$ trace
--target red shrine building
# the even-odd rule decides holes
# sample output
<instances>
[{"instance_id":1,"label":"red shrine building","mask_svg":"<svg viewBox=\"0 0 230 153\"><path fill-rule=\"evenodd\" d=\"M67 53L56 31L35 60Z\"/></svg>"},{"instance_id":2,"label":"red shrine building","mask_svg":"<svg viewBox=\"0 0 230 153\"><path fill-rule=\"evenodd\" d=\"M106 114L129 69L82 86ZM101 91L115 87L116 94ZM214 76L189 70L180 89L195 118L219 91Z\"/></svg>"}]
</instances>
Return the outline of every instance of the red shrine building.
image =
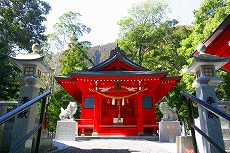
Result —
<instances>
[{"instance_id":1,"label":"red shrine building","mask_svg":"<svg viewBox=\"0 0 230 153\"><path fill-rule=\"evenodd\" d=\"M204 41L203 43L206 48L205 53L208 54L212 55L216 55L220 57L230 57L230 13L225 19L217 28L209 37L209 38ZM230 72L230 61L224 65L221 69L222 69L227 72ZM196 49L192 56L197 56L198 54L197 50Z\"/></svg>"},{"instance_id":2,"label":"red shrine building","mask_svg":"<svg viewBox=\"0 0 230 153\"><path fill-rule=\"evenodd\" d=\"M167 76L169 71L151 71L135 63L127 58L125 52L118 47L112 50L108 59L86 71L82 72L70 72L68 77L55 77L56 81L71 95L81 104L81 114L80 119L75 119L78 123L78 128L81 134L105 136L113 135L134 136L148 134L153 134L157 132L158 128L156 113L156 104L180 81L181 77L177 76Z\"/></svg>"}]
</instances>

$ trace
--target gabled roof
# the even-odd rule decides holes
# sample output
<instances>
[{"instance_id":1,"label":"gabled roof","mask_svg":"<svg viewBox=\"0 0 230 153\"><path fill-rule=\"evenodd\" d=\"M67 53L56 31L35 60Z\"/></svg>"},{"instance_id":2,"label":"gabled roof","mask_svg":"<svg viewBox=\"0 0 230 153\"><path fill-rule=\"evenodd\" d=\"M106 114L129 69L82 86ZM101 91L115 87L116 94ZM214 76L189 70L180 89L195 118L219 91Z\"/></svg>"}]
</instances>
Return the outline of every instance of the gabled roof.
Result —
<instances>
[{"instance_id":1,"label":"gabled roof","mask_svg":"<svg viewBox=\"0 0 230 153\"><path fill-rule=\"evenodd\" d=\"M113 63L117 60L118 60L126 65L130 67L130 69L138 71L147 71L149 70L141 66L136 63L135 63L127 58L125 52L122 50L117 46L114 50L111 51L110 56L108 59L99 64L94 67L93 67L87 71L101 71L106 67Z\"/></svg>"},{"instance_id":2,"label":"gabled roof","mask_svg":"<svg viewBox=\"0 0 230 153\"><path fill-rule=\"evenodd\" d=\"M220 57L229 57L230 55L230 16L229 14L226 18L219 26L210 36L208 39L203 42L203 43L206 47L205 53L207 54L216 55ZM221 68L224 70L230 72L230 62L228 62ZM193 54L193 56L197 56L199 54L197 50L195 50Z\"/></svg>"},{"instance_id":3,"label":"gabled roof","mask_svg":"<svg viewBox=\"0 0 230 153\"><path fill-rule=\"evenodd\" d=\"M121 94L133 94L133 92L139 90L143 88L145 90L141 91L145 94L153 94L155 97L155 101L156 103L171 90L172 90L175 85L181 80L180 76L167 77L169 71L152 71L145 68L137 64L130 60L126 57L125 52L118 47L111 51L110 56L108 59L87 71L81 72L69 72L69 75L66 77L55 77L56 81L69 93L77 100L80 102L82 101L82 94L87 95L93 94L94 88L101 92L106 93L116 93L114 86L117 81L121 82L121 90L122 90Z\"/></svg>"}]
</instances>

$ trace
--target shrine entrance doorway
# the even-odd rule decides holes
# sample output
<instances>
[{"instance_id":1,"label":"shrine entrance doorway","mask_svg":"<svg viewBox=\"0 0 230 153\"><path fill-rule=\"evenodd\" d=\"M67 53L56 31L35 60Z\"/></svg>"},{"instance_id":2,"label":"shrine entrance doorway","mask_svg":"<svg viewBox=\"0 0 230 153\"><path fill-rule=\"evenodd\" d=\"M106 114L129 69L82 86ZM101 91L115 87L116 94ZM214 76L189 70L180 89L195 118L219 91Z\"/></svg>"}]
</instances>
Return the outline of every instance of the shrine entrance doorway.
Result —
<instances>
[{"instance_id":1,"label":"shrine entrance doorway","mask_svg":"<svg viewBox=\"0 0 230 153\"><path fill-rule=\"evenodd\" d=\"M100 114L101 112L101 117L99 123L99 131L98 131L100 135L137 135L138 133L137 120L137 103L135 98L128 98L124 100L126 101L119 100L115 100L115 102L110 101L106 98L102 98L101 104L102 108Z\"/></svg>"},{"instance_id":2,"label":"shrine entrance doorway","mask_svg":"<svg viewBox=\"0 0 230 153\"><path fill-rule=\"evenodd\" d=\"M129 98L122 102L122 100L115 100L113 103L111 100L104 98L102 100L101 119L101 125L123 125L136 125L136 115L135 111L137 107L135 107L135 99L133 98Z\"/></svg>"}]
</instances>

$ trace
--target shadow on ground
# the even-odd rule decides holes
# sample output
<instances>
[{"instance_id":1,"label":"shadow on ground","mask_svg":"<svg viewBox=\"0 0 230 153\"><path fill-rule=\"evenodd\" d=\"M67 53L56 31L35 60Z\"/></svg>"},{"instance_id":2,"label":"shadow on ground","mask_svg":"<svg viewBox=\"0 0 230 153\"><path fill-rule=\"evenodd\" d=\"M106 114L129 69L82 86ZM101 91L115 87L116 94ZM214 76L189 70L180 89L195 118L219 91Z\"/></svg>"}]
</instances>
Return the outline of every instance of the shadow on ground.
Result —
<instances>
[{"instance_id":1,"label":"shadow on ground","mask_svg":"<svg viewBox=\"0 0 230 153\"><path fill-rule=\"evenodd\" d=\"M139 152L139 151L124 149L89 149L91 150L86 149L82 149L75 147L74 147L70 146L72 147L67 147L67 148L51 152L54 153L75 153L73 152L82 153L128 153L135 152Z\"/></svg>"}]
</instances>

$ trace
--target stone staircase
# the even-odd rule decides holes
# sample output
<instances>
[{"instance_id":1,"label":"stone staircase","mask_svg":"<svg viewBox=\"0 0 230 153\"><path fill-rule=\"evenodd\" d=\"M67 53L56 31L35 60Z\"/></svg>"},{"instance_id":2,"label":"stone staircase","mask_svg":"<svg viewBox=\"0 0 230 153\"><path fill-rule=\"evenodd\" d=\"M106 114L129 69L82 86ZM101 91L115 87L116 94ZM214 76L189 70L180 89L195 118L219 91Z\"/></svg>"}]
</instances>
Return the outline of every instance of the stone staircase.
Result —
<instances>
[{"instance_id":1,"label":"stone staircase","mask_svg":"<svg viewBox=\"0 0 230 153\"><path fill-rule=\"evenodd\" d=\"M230 121L227 120L223 118L220 118L222 131L224 141L225 145L225 150L229 153L230 153ZM230 105L226 106L219 106L220 109L225 112L229 114L230 114Z\"/></svg>"},{"instance_id":2,"label":"stone staircase","mask_svg":"<svg viewBox=\"0 0 230 153\"><path fill-rule=\"evenodd\" d=\"M129 139L134 140L142 140L155 141L159 141L159 136L157 135L154 135L150 136L77 136L75 137L76 141L80 140L84 140L99 139L126 139L131 140Z\"/></svg>"}]
</instances>

